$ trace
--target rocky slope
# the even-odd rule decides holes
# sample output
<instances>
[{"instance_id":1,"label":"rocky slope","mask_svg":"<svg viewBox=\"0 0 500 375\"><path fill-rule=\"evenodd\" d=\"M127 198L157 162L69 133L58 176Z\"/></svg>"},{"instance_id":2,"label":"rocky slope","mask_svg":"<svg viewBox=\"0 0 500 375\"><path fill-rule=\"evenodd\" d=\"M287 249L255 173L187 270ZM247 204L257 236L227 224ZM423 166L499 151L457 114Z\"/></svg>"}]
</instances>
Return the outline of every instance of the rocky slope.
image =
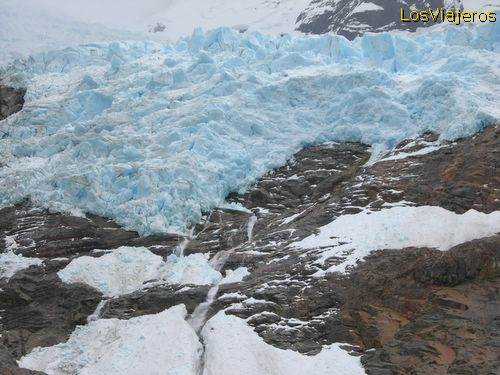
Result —
<instances>
[{"instance_id":1,"label":"rocky slope","mask_svg":"<svg viewBox=\"0 0 500 375\"><path fill-rule=\"evenodd\" d=\"M491 374L499 372L498 325L500 275L500 234L459 243L446 252L424 246L399 249L380 249L348 269L349 273L323 272L333 266L343 264L352 254L352 250L335 252L342 244L332 245L333 253L323 263L318 261L325 249L310 249L293 246L336 219L369 211L373 215L397 207L439 206L455 214L462 214L471 209L487 214L500 210L500 175L499 170L500 128L492 125L480 134L451 143L438 141L437 135L428 133L417 139L405 141L387 156L375 158L366 146L358 143L330 143L302 149L284 166L264 176L244 194L232 194L227 200L240 203L252 212L216 209L206 215L189 239L173 235L139 237L136 232L125 231L107 219L90 215L84 218L52 213L32 207L28 201L0 211L0 253L12 252L25 258L40 258L44 263L19 270L11 277L0 280L0 374L23 374L31 372L18 368L15 361L39 346L50 346L66 340L77 325L85 325L89 316L124 319L160 312L177 304L185 304L189 313L197 316L201 326L220 310L245 319L268 344L310 355L316 355L324 345L341 342L352 355L359 356L369 374ZM157 282L130 294L108 298L96 313L102 293L86 284L64 284L56 273L80 256L102 257L104 249L114 249L123 246L144 246L164 258L179 251L180 243L185 255L206 253L222 272L246 268L248 274L241 280L218 285L184 286ZM206 300L210 289L214 297L200 315L200 305Z\"/></svg>"},{"instance_id":2,"label":"rocky slope","mask_svg":"<svg viewBox=\"0 0 500 375\"><path fill-rule=\"evenodd\" d=\"M310 4L297 18L297 30L307 33L320 34L331 32L344 36L350 40L367 32L379 32L393 30L402 30L415 31L418 27L433 26L432 22L425 23L403 22L400 16L400 9L403 9L407 16L412 9L432 9L452 7L462 8L462 1L428 0L411 1L403 0L399 1L387 0L313 0Z\"/></svg>"}]
</instances>

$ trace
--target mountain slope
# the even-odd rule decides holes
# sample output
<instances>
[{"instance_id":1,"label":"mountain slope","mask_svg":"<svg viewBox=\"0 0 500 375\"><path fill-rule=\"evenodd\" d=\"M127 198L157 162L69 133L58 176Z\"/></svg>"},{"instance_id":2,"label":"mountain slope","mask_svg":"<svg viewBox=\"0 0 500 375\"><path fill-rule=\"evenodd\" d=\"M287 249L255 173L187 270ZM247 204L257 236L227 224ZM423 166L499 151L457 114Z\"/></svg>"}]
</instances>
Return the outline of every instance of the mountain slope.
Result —
<instances>
[{"instance_id":1,"label":"mountain slope","mask_svg":"<svg viewBox=\"0 0 500 375\"><path fill-rule=\"evenodd\" d=\"M27 202L0 211L0 252L10 252L34 261L23 266L14 274L0 279L1 326L0 351L7 359L0 363L0 371L15 368L14 357L27 367L57 374L64 369L75 375L80 368L107 368L106 374L121 374L126 366L135 374L146 368L147 353L154 352L156 331L148 324L172 309L183 313L172 323L192 338L180 350L164 342L165 352L157 355L155 361L169 359L176 352L176 364L190 375L198 374L192 361L210 373L233 375L236 357L242 373L287 375L302 368L290 368L290 363L316 367L318 374L350 374L360 372L359 359L370 374L404 373L429 374L498 372L497 325L500 247L498 168L499 128L492 126L473 136L453 142L440 142L432 132L404 142L372 164L368 146L357 143L327 143L303 149L284 165L265 175L243 194L232 194L227 198L253 210L253 214L215 208L198 223L189 237L162 235L141 238L106 219L94 216L83 218L51 213L31 206ZM147 281L130 294L128 289L110 298L88 284L121 286L130 283L130 273L117 271L139 266L144 245L171 265L177 264L180 246L186 258L204 255L227 277L210 285L172 283L170 276ZM63 282L59 276L83 263L98 265L122 251L119 246L135 246L138 256L123 260L118 257L108 267L114 278L83 265L79 272L89 277ZM327 244L318 242L316 247L306 248L295 245L333 225ZM188 324L200 309L206 313L199 316L205 356L200 357L199 344ZM363 238L371 238L378 249L370 255L361 251ZM345 272L334 272L354 255L360 259ZM338 223L361 217L363 225L344 227ZM139 336L129 336L133 326L140 332ZM227 278L245 268L240 277ZM349 238L357 230L364 234Z\"/></svg>"},{"instance_id":2,"label":"mountain slope","mask_svg":"<svg viewBox=\"0 0 500 375\"><path fill-rule=\"evenodd\" d=\"M313 0L310 4L297 18L297 30L307 33L320 34L331 32L344 36L350 40L367 32L379 32L393 30L404 30L413 31L420 27L433 25L433 23L405 23L400 20L400 8L404 9L406 14L412 9L442 8L447 0L403 0L399 1L389 0Z\"/></svg>"}]
</instances>

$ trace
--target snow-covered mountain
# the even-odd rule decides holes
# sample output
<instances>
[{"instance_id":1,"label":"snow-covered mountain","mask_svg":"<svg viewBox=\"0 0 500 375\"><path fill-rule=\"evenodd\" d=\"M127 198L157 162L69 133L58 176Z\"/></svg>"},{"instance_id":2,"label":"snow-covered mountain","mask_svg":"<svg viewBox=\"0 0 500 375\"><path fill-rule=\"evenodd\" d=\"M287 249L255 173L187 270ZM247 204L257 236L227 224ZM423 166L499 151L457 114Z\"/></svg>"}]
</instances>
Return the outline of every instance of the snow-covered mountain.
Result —
<instances>
[{"instance_id":1,"label":"snow-covered mountain","mask_svg":"<svg viewBox=\"0 0 500 375\"><path fill-rule=\"evenodd\" d=\"M149 22L158 22L166 26L164 33L168 34L170 38L174 38L190 34L194 28L202 26L205 30L221 26L234 27L243 30L258 31L273 35L294 31L297 17L302 10L306 8L310 0L246 0L242 1L228 0L213 0L209 1L189 0L177 0L171 2L163 9L152 17Z\"/></svg>"},{"instance_id":2,"label":"snow-covered mountain","mask_svg":"<svg viewBox=\"0 0 500 375\"><path fill-rule=\"evenodd\" d=\"M368 31L377 32L395 29L415 30L420 24L402 24L399 20L399 8L440 7L444 0L294 0L143 0L139 6L136 1L86 0L65 1L61 0L26 1L0 0L0 49L0 66L16 58L44 51L93 42L120 40L139 40L150 39L161 42L173 42L181 37L191 35L195 28L200 27L207 30L223 26L234 28L240 31L257 31L275 36L285 33L300 32L318 34L333 32L343 35L351 39ZM490 0L465 0L464 7L473 9L489 4ZM463 0L449 0L460 5Z\"/></svg>"},{"instance_id":3,"label":"snow-covered mountain","mask_svg":"<svg viewBox=\"0 0 500 375\"><path fill-rule=\"evenodd\" d=\"M0 59L31 55L0 69L0 375L180 375L481 374L499 373L498 346L493 338L500 336L497 316L500 285L500 77L500 23L491 23L460 27L444 24L416 31L371 33L349 40L333 33L323 35L281 34L296 29L296 18L306 7L311 25L329 10L318 1L140 0L72 0L0 0ZM322 26L352 38L356 31L383 31L383 18L369 17L393 10L393 5L353 0L337 4L336 19L326 17Z\"/></svg>"},{"instance_id":4,"label":"snow-covered mountain","mask_svg":"<svg viewBox=\"0 0 500 375\"><path fill-rule=\"evenodd\" d=\"M413 31L424 25L430 26L434 23L407 23L400 21L400 9L404 8L407 13L411 9L442 8L445 4L446 0L374 0L313 0L310 4L299 16L297 20L297 29L306 33L320 34L332 32L352 39L367 32L379 32L397 29Z\"/></svg>"},{"instance_id":5,"label":"snow-covered mountain","mask_svg":"<svg viewBox=\"0 0 500 375\"><path fill-rule=\"evenodd\" d=\"M498 0L374 0L312 0L308 6L301 12L296 21L296 30L306 33L317 34L332 32L352 39L367 32L380 32L392 30L401 30L414 31L419 28L433 26L432 22L425 23L405 22L400 21L400 8L408 14L410 10L445 8L463 9L470 10L491 9L500 7Z\"/></svg>"}]
</instances>

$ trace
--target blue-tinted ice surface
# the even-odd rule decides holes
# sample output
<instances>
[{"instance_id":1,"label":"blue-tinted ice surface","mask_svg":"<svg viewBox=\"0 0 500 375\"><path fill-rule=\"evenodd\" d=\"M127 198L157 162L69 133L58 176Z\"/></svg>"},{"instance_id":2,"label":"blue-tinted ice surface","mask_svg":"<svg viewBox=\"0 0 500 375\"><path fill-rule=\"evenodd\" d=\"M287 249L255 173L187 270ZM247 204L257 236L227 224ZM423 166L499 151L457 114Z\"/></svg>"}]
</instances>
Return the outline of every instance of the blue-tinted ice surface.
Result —
<instances>
[{"instance_id":1,"label":"blue-tinted ice surface","mask_svg":"<svg viewBox=\"0 0 500 375\"><path fill-rule=\"evenodd\" d=\"M242 34L227 28L204 32L200 30L173 45L132 42L87 45L39 55L6 71L5 76L28 87L25 109L1 123L0 157L4 165L0 170L0 199L4 207L28 196L37 204L57 211L90 212L110 217L129 228L147 233L185 230L186 226L200 219L201 212L222 204L228 192L242 190L268 170L281 164L303 146L324 141L359 141L380 147L390 147L402 139L433 129L447 139L470 135L500 118L499 24L490 23L470 28L440 25L414 34L386 33L367 35L352 42L335 35L271 37L259 34Z\"/></svg>"}]
</instances>

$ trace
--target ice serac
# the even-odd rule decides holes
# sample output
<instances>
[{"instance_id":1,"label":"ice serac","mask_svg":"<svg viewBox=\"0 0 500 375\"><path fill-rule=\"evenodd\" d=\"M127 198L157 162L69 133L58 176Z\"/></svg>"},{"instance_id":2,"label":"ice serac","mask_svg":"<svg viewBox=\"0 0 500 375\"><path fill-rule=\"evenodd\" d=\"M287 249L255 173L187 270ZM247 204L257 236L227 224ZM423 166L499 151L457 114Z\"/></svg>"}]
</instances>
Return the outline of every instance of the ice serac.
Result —
<instances>
[{"instance_id":1,"label":"ice serac","mask_svg":"<svg viewBox=\"0 0 500 375\"><path fill-rule=\"evenodd\" d=\"M199 221L201 212L222 204L228 193L244 189L269 169L279 165L305 145L328 141L359 141L379 147L390 147L399 141L429 130L439 133L442 138L453 139L472 134L500 118L500 72L498 66L500 26L496 22L470 28L441 25L412 34L400 33L369 34L352 42L335 35L271 37L257 33L241 33L224 27L206 32L200 30L170 46L148 42L123 42L92 44L36 55L24 66L12 67L5 73L9 80L21 83L28 88L23 111L1 122L0 155L5 165L0 169L0 205L6 206L29 196L35 204L75 214L90 212L112 218L127 227L146 233L185 230L188 224Z\"/></svg>"}]
</instances>

